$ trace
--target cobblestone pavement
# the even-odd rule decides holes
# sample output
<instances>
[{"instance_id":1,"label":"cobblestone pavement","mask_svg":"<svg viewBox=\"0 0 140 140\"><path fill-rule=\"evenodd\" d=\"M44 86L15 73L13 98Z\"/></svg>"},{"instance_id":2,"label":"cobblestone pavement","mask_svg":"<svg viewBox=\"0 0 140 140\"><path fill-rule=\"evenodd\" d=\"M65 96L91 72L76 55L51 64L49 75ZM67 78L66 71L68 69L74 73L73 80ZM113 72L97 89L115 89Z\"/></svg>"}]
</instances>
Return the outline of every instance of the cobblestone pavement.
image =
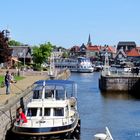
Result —
<instances>
[{"instance_id":1,"label":"cobblestone pavement","mask_svg":"<svg viewBox=\"0 0 140 140\"><path fill-rule=\"evenodd\" d=\"M19 82L12 84L14 83L11 83L10 88L11 93L8 95L6 95L6 87L0 88L0 106L4 105L6 102L7 101L13 98L14 95L15 97L17 93L20 93L26 89L30 86L36 81L38 80L42 80L47 79L47 74L39 74L31 73L33 74L29 73L31 74L27 74L23 77L26 77L22 80L18 81Z\"/></svg>"}]
</instances>

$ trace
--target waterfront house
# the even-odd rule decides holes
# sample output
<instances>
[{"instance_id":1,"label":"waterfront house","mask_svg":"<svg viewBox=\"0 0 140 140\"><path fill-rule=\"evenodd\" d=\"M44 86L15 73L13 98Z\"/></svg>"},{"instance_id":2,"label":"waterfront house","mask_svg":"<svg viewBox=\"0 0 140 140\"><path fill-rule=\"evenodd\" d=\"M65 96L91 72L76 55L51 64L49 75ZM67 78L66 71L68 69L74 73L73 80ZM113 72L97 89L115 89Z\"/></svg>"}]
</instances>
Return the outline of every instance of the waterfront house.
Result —
<instances>
[{"instance_id":1,"label":"waterfront house","mask_svg":"<svg viewBox=\"0 0 140 140\"><path fill-rule=\"evenodd\" d=\"M115 46L113 46L105 45L101 47L100 52L100 60L103 62L105 60L105 56L107 53L109 60L110 63L114 63L114 59L116 55L116 50Z\"/></svg>"},{"instance_id":2,"label":"waterfront house","mask_svg":"<svg viewBox=\"0 0 140 140\"><path fill-rule=\"evenodd\" d=\"M11 66L12 67L18 63L19 62L23 64L25 66L27 64L31 64L32 60L32 56L31 47L27 46L10 46L11 50L12 48Z\"/></svg>"},{"instance_id":3,"label":"waterfront house","mask_svg":"<svg viewBox=\"0 0 140 140\"><path fill-rule=\"evenodd\" d=\"M100 53L101 47L96 45L92 45L94 46L88 46L86 52L86 57L90 58L92 62L93 61L96 61L100 59Z\"/></svg>"},{"instance_id":4,"label":"waterfront house","mask_svg":"<svg viewBox=\"0 0 140 140\"><path fill-rule=\"evenodd\" d=\"M127 60L127 56L124 50L122 49L124 48L120 48L117 53L115 58L114 59L114 60L116 64L120 64L120 62L125 62Z\"/></svg>"},{"instance_id":5,"label":"waterfront house","mask_svg":"<svg viewBox=\"0 0 140 140\"><path fill-rule=\"evenodd\" d=\"M53 50L53 54L54 56L52 57L57 58L61 58L63 55L64 51L60 48L57 48ZM66 51L66 50L65 49L65 51Z\"/></svg>"},{"instance_id":6,"label":"waterfront house","mask_svg":"<svg viewBox=\"0 0 140 140\"><path fill-rule=\"evenodd\" d=\"M86 56L86 52L87 48L85 44L84 43L80 46L80 50L79 55L82 56Z\"/></svg>"},{"instance_id":7,"label":"waterfront house","mask_svg":"<svg viewBox=\"0 0 140 140\"><path fill-rule=\"evenodd\" d=\"M75 57L79 56L80 48L81 47L74 45L76 46L74 46L69 50L70 56L71 57Z\"/></svg>"},{"instance_id":8,"label":"waterfront house","mask_svg":"<svg viewBox=\"0 0 140 140\"><path fill-rule=\"evenodd\" d=\"M126 52L127 57L128 61L130 61L134 63L135 65L139 65L140 67L140 47L136 47L138 48L134 48L129 51Z\"/></svg>"},{"instance_id":9,"label":"waterfront house","mask_svg":"<svg viewBox=\"0 0 140 140\"><path fill-rule=\"evenodd\" d=\"M121 49L122 47L124 51L129 51L134 48L136 48L136 43L133 41L120 41L117 46L117 51Z\"/></svg>"},{"instance_id":10,"label":"waterfront house","mask_svg":"<svg viewBox=\"0 0 140 140\"><path fill-rule=\"evenodd\" d=\"M70 57L75 57L82 56L86 56L86 52L87 48L85 44L84 43L80 46L73 46L70 50Z\"/></svg>"}]
</instances>

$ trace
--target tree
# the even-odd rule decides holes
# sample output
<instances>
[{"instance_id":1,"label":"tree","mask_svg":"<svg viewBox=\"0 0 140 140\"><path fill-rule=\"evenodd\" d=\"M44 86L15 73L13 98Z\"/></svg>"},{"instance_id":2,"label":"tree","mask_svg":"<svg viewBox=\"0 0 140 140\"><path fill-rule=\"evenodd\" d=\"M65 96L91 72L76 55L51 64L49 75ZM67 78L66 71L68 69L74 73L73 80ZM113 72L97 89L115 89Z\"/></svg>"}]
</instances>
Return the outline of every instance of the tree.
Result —
<instances>
[{"instance_id":1,"label":"tree","mask_svg":"<svg viewBox=\"0 0 140 140\"><path fill-rule=\"evenodd\" d=\"M39 64L41 66L42 63L46 61L51 54L52 48L52 46L50 42L46 43L48 44L45 43L40 45L39 47L35 46L33 49L33 60L35 64Z\"/></svg>"},{"instance_id":2,"label":"tree","mask_svg":"<svg viewBox=\"0 0 140 140\"><path fill-rule=\"evenodd\" d=\"M9 40L11 41L8 41L8 45L11 46L20 46L24 44L14 40Z\"/></svg>"},{"instance_id":3,"label":"tree","mask_svg":"<svg viewBox=\"0 0 140 140\"><path fill-rule=\"evenodd\" d=\"M62 57L64 58L68 58L68 52L63 52Z\"/></svg>"},{"instance_id":4,"label":"tree","mask_svg":"<svg viewBox=\"0 0 140 140\"><path fill-rule=\"evenodd\" d=\"M9 48L8 43L8 39L9 39L7 35L8 31L7 33L7 30L2 30L4 31L0 32L0 63L1 63L7 62L7 67L9 65L11 57L12 51L12 50L13 49Z\"/></svg>"}]
</instances>

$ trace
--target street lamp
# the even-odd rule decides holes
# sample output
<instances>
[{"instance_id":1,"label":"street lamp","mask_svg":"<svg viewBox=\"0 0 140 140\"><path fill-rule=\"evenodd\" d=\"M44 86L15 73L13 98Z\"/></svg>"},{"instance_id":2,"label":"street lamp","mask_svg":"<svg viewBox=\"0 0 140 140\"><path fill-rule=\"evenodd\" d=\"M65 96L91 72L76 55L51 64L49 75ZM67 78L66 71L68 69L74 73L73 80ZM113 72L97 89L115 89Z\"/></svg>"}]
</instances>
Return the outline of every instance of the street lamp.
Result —
<instances>
[{"instance_id":1,"label":"street lamp","mask_svg":"<svg viewBox=\"0 0 140 140\"><path fill-rule=\"evenodd\" d=\"M23 53L24 59L24 70L25 68L25 48L23 51L24 55Z\"/></svg>"},{"instance_id":2,"label":"street lamp","mask_svg":"<svg viewBox=\"0 0 140 140\"><path fill-rule=\"evenodd\" d=\"M21 53L18 53L17 57L18 55L18 64L17 71L17 75L20 76L20 70L19 63L19 59L21 55Z\"/></svg>"}]
</instances>

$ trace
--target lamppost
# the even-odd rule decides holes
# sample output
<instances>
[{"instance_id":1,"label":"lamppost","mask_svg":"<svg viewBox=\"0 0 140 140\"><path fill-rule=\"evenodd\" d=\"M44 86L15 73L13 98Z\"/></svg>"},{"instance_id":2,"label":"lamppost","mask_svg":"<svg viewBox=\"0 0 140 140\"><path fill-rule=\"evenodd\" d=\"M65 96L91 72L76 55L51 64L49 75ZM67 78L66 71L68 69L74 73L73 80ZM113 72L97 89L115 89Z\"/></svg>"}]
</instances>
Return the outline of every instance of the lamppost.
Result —
<instances>
[{"instance_id":1,"label":"lamppost","mask_svg":"<svg viewBox=\"0 0 140 140\"><path fill-rule=\"evenodd\" d=\"M20 60L19 62L20 59L19 58L23 58L24 57L23 52L18 52L17 56L18 55L18 76L20 76L20 68L19 64ZM23 74L24 76L24 73Z\"/></svg>"},{"instance_id":2,"label":"lamppost","mask_svg":"<svg viewBox=\"0 0 140 140\"><path fill-rule=\"evenodd\" d=\"M25 69L25 48L23 51L24 55L23 53L24 57L24 71Z\"/></svg>"},{"instance_id":3,"label":"lamppost","mask_svg":"<svg viewBox=\"0 0 140 140\"><path fill-rule=\"evenodd\" d=\"M19 63L19 58L21 55L21 53L18 53L18 63L17 61L18 65L17 70L17 75L20 76L20 72Z\"/></svg>"}]
</instances>

